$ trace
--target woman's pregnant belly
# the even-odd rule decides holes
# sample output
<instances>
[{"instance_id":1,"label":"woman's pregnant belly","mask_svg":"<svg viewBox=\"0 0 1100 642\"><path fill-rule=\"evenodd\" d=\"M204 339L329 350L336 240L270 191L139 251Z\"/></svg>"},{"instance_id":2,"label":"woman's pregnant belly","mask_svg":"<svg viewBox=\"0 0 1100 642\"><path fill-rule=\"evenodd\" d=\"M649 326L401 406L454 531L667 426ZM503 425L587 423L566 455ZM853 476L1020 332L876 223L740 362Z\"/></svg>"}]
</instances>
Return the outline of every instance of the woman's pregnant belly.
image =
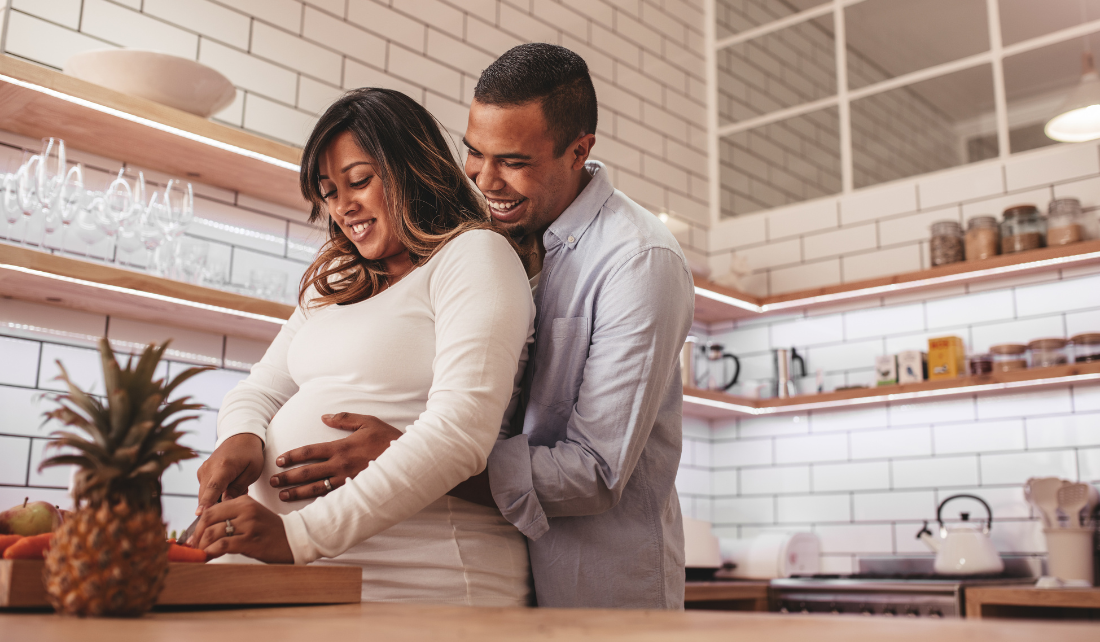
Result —
<instances>
[{"instance_id":1,"label":"woman's pregnant belly","mask_svg":"<svg viewBox=\"0 0 1100 642\"><path fill-rule=\"evenodd\" d=\"M250 495L272 511L283 514L298 510L311 503L314 499L284 502L278 498L279 488L272 488L269 481L273 475L293 468L282 468L275 464L276 459L287 451L309 445L334 441L348 437L352 433L326 426L322 421L322 415L344 412L374 416L404 432L409 425L417 419L426 406L426 398L391 399L383 403L373 399L361 389L332 382L310 383L301 387L274 416L269 424L264 452L265 461L262 476L250 489Z\"/></svg>"},{"instance_id":2,"label":"woman's pregnant belly","mask_svg":"<svg viewBox=\"0 0 1100 642\"><path fill-rule=\"evenodd\" d=\"M408 519L356 545L331 561L319 560L314 564L353 564L363 567L363 600L514 606L526 604L528 593L528 560L525 538L495 510L444 495ZM259 480L249 489L250 496L280 515L301 509L317 499L283 502L278 497L279 488L270 487L270 476L285 470L274 463L278 456L291 449L346 438L349 432L325 426L320 416L340 412L373 415L404 432L426 407L426 399L391 400L382 404L352 386L329 384L303 386L279 411L268 425L264 470Z\"/></svg>"}]
</instances>

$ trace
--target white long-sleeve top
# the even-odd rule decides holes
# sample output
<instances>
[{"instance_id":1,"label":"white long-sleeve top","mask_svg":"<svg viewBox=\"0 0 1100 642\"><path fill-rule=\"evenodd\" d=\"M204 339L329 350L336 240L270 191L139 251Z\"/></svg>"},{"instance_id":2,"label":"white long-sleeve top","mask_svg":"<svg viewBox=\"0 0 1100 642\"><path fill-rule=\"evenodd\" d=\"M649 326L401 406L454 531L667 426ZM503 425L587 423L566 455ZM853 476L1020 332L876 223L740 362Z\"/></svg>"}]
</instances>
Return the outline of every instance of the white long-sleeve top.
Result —
<instances>
[{"instance_id":1,"label":"white long-sleeve top","mask_svg":"<svg viewBox=\"0 0 1100 642\"><path fill-rule=\"evenodd\" d=\"M502 428L506 408L517 400L522 358L533 331L534 308L528 281L518 257L504 238L487 229L463 233L389 289L365 301L349 305L296 310L249 376L226 396L218 420L219 444L232 435L251 432L265 441L265 471L249 493L281 516L296 563L308 563L323 557L364 565L364 597L372 599L420 599L415 586L370 593L370 567L390 566L374 580L387 584L397 572L416 568L414 585L449 583L436 572L445 569L456 590L469 589L471 573L486 572L489 584L503 576L513 588L526 578L526 555L523 537L495 511L444 495L453 486L482 470ZM273 460L294 447L347 437L347 433L323 425L321 415L343 411L373 415L406 433L364 471L322 499L282 503L267 479L280 470ZM425 600L479 603L478 598L435 594ZM492 559L506 557L503 567Z\"/></svg>"}]
</instances>

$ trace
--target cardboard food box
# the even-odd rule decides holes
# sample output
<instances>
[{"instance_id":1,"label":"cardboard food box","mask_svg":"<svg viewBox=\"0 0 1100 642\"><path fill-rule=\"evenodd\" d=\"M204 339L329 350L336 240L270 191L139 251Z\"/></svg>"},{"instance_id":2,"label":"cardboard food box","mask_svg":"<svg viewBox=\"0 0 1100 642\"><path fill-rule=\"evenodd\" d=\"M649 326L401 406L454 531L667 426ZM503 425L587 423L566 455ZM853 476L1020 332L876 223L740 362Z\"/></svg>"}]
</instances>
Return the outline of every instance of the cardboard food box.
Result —
<instances>
[{"instance_id":1,"label":"cardboard food box","mask_svg":"<svg viewBox=\"0 0 1100 642\"><path fill-rule=\"evenodd\" d=\"M898 364L896 358L892 355L875 356L876 385L881 386L894 385L898 383Z\"/></svg>"},{"instance_id":2,"label":"cardboard food box","mask_svg":"<svg viewBox=\"0 0 1100 642\"><path fill-rule=\"evenodd\" d=\"M927 354L919 350L901 351L897 356L898 384L918 383L924 381L927 377Z\"/></svg>"},{"instance_id":3,"label":"cardboard food box","mask_svg":"<svg viewBox=\"0 0 1100 642\"><path fill-rule=\"evenodd\" d=\"M965 374L965 348L961 338L953 336L929 339L929 347L927 360L928 380L938 380L956 378Z\"/></svg>"}]
</instances>

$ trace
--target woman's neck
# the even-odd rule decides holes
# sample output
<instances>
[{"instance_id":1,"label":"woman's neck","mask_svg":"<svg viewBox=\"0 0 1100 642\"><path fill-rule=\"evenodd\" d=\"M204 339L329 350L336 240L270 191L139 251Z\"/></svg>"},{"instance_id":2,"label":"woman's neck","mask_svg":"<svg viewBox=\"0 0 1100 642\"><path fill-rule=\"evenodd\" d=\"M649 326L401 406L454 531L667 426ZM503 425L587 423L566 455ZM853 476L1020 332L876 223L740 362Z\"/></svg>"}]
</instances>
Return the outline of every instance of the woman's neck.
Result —
<instances>
[{"instance_id":1,"label":"woman's neck","mask_svg":"<svg viewBox=\"0 0 1100 642\"><path fill-rule=\"evenodd\" d=\"M413 269L414 265L409 255L408 251L402 251L395 255L387 258L383 261L385 265L388 276L389 285L393 285L399 281Z\"/></svg>"}]
</instances>

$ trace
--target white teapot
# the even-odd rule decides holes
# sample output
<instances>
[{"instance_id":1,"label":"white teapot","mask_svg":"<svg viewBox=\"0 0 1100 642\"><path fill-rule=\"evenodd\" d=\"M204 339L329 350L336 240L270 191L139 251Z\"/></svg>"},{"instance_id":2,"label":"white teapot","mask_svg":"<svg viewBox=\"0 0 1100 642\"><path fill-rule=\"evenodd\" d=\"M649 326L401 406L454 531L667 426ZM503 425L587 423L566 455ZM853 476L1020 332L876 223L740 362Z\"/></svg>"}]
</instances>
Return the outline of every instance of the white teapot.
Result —
<instances>
[{"instance_id":1,"label":"white teapot","mask_svg":"<svg viewBox=\"0 0 1100 642\"><path fill-rule=\"evenodd\" d=\"M921 531L917 532L917 537L936 553L934 569L937 574L948 575L976 575L1001 573L1004 569L1004 563L989 537L992 521L992 513L988 504L979 497L967 494L961 494L946 498L937 508L937 521L939 525L939 536L935 537L929 529L927 520ZM985 523L969 521L969 512L960 512L961 524L949 528L945 526L942 517L942 509L949 501L960 498L973 499L981 503L986 509L988 517Z\"/></svg>"}]
</instances>

